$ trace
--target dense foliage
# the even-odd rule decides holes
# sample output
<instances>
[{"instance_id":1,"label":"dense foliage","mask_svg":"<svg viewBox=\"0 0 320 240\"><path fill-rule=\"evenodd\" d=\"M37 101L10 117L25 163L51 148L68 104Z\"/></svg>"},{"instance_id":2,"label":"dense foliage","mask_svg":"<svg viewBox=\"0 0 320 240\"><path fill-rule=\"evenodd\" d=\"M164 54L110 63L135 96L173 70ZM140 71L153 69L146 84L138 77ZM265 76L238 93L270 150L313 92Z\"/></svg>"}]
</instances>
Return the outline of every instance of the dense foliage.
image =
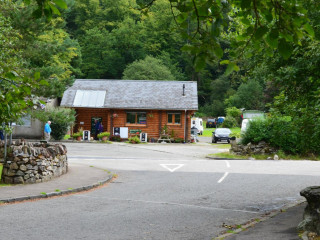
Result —
<instances>
[{"instance_id":1,"label":"dense foliage","mask_svg":"<svg viewBox=\"0 0 320 240\"><path fill-rule=\"evenodd\" d=\"M32 117L36 118L43 122L51 121L51 130L52 128L51 136L56 140L62 140L70 127L75 121L75 110L67 108L49 108L45 111L39 110L31 112Z\"/></svg>"},{"instance_id":2,"label":"dense foliage","mask_svg":"<svg viewBox=\"0 0 320 240\"><path fill-rule=\"evenodd\" d=\"M227 1L181 0L37 0L9 1L1 0L0 11L0 122L14 121L26 112L26 108L34 105L33 94L48 97L61 97L64 90L72 84L75 78L140 79L194 80L198 82L199 109L200 115L214 117L228 115L225 109L232 107L270 111L276 116L290 116L291 122L300 126L299 135L318 135L309 129L318 129L320 113L320 41L320 2L316 0L233 0ZM233 126L234 120L227 116L226 122Z\"/></svg>"},{"instance_id":3,"label":"dense foliage","mask_svg":"<svg viewBox=\"0 0 320 240\"><path fill-rule=\"evenodd\" d=\"M264 141L268 143L272 146L282 150L287 153L300 154L308 154L312 153L316 154L320 154L319 145L320 147L320 122L317 118L316 125L314 129L310 129L304 126L302 119L293 119L286 117L278 117L274 116L263 120L255 120L250 122L250 126L242 136L242 140L243 144L252 143L257 143L261 141Z\"/></svg>"}]
</instances>

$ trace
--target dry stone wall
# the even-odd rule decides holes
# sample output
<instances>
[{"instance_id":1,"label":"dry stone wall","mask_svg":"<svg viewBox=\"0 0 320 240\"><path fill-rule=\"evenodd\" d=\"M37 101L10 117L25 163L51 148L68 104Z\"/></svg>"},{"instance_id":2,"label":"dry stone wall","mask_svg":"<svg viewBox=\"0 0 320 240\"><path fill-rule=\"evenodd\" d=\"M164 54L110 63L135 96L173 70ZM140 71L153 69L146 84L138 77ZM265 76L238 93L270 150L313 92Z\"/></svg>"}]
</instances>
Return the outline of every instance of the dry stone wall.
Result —
<instances>
[{"instance_id":1,"label":"dry stone wall","mask_svg":"<svg viewBox=\"0 0 320 240\"><path fill-rule=\"evenodd\" d=\"M68 169L67 155L67 150L65 145L60 144L32 143L21 140L17 140L14 144L8 147L7 154L7 158L4 160L2 176L2 182L9 184L13 184L36 183L48 181L63 174L67 173ZM4 142L0 142L0 156L3 160L4 152Z\"/></svg>"},{"instance_id":2,"label":"dry stone wall","mask_svg":"<svg viewBox=\"0 0 320 240\"><path fill-rule=\"evenodd\" d=\"M231 153L239 155L243 155L262 154L274 154L278 151L274 148L269 146L266 142L262 141L257 144L247 143L249 144L245 145L239 144L234 141L231 141L231 145L230 152Z\"/></svg>"}]
</instances>

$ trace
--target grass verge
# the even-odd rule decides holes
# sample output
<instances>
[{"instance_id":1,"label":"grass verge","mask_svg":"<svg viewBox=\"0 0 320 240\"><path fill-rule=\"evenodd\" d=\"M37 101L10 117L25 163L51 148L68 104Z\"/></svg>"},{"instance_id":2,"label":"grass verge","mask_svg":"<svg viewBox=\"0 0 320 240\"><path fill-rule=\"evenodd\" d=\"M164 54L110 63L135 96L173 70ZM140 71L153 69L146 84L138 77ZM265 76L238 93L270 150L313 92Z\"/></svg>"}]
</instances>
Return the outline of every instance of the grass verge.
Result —
<instances>
[{"instance_id":1,"label":"grass verge","mask_svg":"<svg viewBox=\"0 0 320 240\"><path fill-rule=\"evenodd\" d=\"M198 135L201 136L206 137L210 137L212 136L212 132L215 131L216 128L204 128L203 135ZM241 128L237 127L238 128L231 128L229 129L233 132L231 133L239 133L240 135Z\"/></svg>"},{"instance_id":2,"label":"grass verge","mask_svg":"<svg viewBox=\"0 0 320 240\"><path fill-rule=\"evenodd\" d=\"M239 159L248 159L248 157L246 156L235 155L228 152L223 152L221 153L209 154L208 157L221 158Z\"/></svg>"},{"instance_id":3,"label":"grass verge","mask_svg":"<svg viewBox=\"0 0 320 240\"><path fill-rule=\"evenodd\" d=\"M221 152L223 153L209 154L208 157L224 158L237 159L246 159L253 158L257 160L267 160L269 156L270 157L273 159L274 155L246 155L244 156L232 154L228 152ZM307 160L320 161L320 156L313 156L315 155L309 156L291 155L285 155L285 154L281 152L277 153L277 154L281 160Z\"/></svg>"}]
</instances>

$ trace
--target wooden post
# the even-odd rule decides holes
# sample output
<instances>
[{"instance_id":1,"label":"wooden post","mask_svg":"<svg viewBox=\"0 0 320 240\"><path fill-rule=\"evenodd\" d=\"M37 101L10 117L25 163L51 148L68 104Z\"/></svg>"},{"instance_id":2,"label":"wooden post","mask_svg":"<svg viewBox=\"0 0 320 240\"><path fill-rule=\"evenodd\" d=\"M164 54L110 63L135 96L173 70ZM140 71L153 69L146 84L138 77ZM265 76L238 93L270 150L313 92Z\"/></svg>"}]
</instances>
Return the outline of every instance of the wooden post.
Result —
<instances>
[{"instance_id":1,"label":"wooden post","mask_svg":"<svg viewBox=\"0 0 320 240\"><path fill-rule=\"evenodd\" d=\"M188 140L188 125L187 114L187 110L185 110L185 140L186 144Z\"/></svg>"},{"instance_id":2,"label":"wooden post","mask_svg":"<svg viewBox=\"0 0 320 240\"><path fill-rule=\"evenodd\" d=\"M159 138L161 136L162 122L162 112L163 111L159 110Z\"/></svg>"},{"instance_id":3,"label":"wooden post","mask_svg":"<svg viewBox=\"0 0 320 240\"><path fill-rule=\"evenodd\" d=\"M111 110L110 111L110 135L113 135L113 112L115 111Z\"/></svg>"}]
</instances>

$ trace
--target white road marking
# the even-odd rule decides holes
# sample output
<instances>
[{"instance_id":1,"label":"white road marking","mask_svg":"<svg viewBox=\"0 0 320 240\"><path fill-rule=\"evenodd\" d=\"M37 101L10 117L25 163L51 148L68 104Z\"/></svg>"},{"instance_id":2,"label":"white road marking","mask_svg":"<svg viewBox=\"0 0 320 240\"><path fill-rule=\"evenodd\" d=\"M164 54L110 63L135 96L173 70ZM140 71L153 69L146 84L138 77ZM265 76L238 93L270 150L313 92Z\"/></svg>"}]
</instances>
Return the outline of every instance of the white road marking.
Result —
<instances>
[{"instance_id":1,"label":"white road marking","mask_svg":"<svg viewBox=\"0 0 320 240\"><path fill-rule=\"evenodd\" d=\"M226 171L222 178L219 179L218 183L220 183L226 178L229 173L227 172Z\"/></svg>"},{"instance_id":2,"label":"white road marking","mask_svg":"<svg viewBox=\"0 0 320 240\"><path fill-rule=\"evenodd\" d=\"M225 160L227 167L230 168L230 163L226 160Z\"/></svg>"},{"instance_id":3,"label":"white road marking","mask_svg":"<svg viewBox=\"0 0 320 240\"><path fill-rule=\"evenodd\" d=\"M182 167L183 166L185 165L183 164L161 164L159 165L170 171L171 172L173 172L178 169Z\"/></svg>"}]
</instances>

